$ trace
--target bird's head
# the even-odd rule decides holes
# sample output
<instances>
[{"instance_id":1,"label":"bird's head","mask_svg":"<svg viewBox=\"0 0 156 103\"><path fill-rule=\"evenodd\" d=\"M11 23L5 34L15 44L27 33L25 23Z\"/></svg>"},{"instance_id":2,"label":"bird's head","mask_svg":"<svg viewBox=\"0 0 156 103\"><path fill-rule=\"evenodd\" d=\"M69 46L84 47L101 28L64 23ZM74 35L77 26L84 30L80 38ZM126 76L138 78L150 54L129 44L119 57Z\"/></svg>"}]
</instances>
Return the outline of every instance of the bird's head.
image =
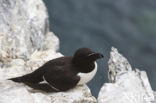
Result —
<instances>
[{"instance_id":1,"label":"bird's head","mask_svg":"<svg viewBox=\"0 0 156 103\"><path fill-rule=\"evenodd\" d=\"M98 53L97 53L93 51L88 48L81 48L77 50L74 55L73 58L72 62L77 65L85 65L86 64L95 62L96 60L104 57L102 54Z\"/></svg>"}]
</instances>

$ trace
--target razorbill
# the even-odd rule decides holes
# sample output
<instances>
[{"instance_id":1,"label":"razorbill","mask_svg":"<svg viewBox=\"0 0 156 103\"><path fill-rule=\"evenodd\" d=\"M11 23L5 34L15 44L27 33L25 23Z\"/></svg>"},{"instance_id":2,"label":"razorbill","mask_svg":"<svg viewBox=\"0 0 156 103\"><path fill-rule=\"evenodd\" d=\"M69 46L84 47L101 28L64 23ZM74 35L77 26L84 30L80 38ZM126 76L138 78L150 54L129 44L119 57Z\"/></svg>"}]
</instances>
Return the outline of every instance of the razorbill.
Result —
<instances>
[{"instance_id":1,"label":"razorbill","mask_svg":"<svg viewBox=\"0 0 156 103\"><path fill-rule=\"evenodd\" d=\"M25 84L29 86L34 89L41 90L47 92L56 92L69 90L77 85L82 85L87 83L95 76L97 69L97 65L95 61L100 58L101 58L105 57L101 54L99 53L97 53L87 48L80 48L75 52L74 56L67 56L54 59L47 62L43 65L33 72L29 74L27 74L23 76L9 79L15 82L20 82Z\"/></svg>"}]
</instances>

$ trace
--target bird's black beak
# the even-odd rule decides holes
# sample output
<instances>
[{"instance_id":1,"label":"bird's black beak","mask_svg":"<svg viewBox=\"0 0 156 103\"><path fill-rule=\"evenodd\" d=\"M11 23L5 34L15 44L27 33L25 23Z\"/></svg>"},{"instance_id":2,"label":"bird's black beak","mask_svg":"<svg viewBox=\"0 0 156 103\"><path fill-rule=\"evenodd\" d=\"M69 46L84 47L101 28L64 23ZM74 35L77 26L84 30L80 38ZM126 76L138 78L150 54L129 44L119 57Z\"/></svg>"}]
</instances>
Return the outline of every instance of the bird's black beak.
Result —
<instances>
[{"instance_id":1,"label":"bird's black beak","mask_svg":"<svg viewBox=\"0 0 156 103\"><path fill-rule=\"evenodd\" d=\"M94 55L98 58L104 58L104 55L100 53L95 53Z\"/></svg>"}]
</instances>

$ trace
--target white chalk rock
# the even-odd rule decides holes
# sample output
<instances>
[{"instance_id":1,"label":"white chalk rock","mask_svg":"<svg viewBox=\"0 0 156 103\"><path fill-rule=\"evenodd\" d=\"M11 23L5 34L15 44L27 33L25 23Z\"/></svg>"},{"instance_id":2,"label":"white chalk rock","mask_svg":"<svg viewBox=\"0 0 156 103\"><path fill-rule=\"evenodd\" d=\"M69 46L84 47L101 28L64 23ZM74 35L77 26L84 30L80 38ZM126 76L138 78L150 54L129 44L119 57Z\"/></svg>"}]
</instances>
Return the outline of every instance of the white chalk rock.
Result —
<instances>
[{"instance_id":1,"label":"white chalk rock","mask_svg":"<svg viewBox=\"0 0 156 103\"><path fill-rule=\"evenodd\" d=\"M154 92L155 99L150 103L156 103L156 92Z\"/></svg>"},{"instance_id":2,"label":"white chalk rock","mask_svg":"<svg viewBox=\"0 0 156 103\"><path fill-rule=\"evenodd\" d=\"M28 59L35 50L45 50L50 49L54 50L54 51L58 49L58 46L59 42L57 37L51 32L49 32L49 23L48 18L47 11L44 4L42 0L0 0L0 57L0 61L6 60L4 59L7 58L17 58Z\"/></svg>"},{"instance_id":3,"label":"white chalk rock","mask_svg":"<svg viewBox=\"0 0 156 103\"><path fill-rule=\"evenodd\" d=\"M109 67L109 79L110 83L105 83L101 89L98 98L98 103L152 103L153 100L154 102L154 94L150 85L147 75L145 71L141 71L138 69L132 70L132 69L126 58L122 56L122 55L118 53L117 49L113 48L112 49L109 62L108 61Z\"/></svg>"},{"instance_id":4,"label":"white chalk rock","mask_svg":"<svg viewBox=\"0 0 156 103\"><path fill-rule=\"evenodd\" d=\"M92 96L89 89L86 85L82 86L77 86L77 87L66 92L52 93L46 93L39 91L34 91L30 88L27 86L23 84L18 84L11 81L1 81L0 84L0 103L96 103L96 99Z\"/></svg>"}]
</instances>

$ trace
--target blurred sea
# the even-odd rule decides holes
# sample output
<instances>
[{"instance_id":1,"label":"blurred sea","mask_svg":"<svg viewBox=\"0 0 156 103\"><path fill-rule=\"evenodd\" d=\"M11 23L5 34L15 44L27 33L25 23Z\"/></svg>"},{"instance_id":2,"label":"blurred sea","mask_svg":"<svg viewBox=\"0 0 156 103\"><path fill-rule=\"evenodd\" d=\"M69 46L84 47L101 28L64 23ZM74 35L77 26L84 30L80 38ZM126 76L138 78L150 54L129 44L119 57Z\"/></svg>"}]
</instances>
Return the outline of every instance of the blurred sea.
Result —
<instances>
[{"instance_id":1,"label":"blurred sea","mask_svg":"<svg viewBox=\"0 0 156 103\"><path fill-rule=\"evenodd\" d=\"M109 58L109 53L112 46L118 48L119 52L123 54L129 61L132 66L146 71L147 73L153 89L156 90L156 0L44 0L45 3L48 9L50 21L50 29L59 37L60 41L60 52L66 55L72 55L78 48L83 47L87 47L92 49L105 55L105 59L97 61L99 65L98 71L94 79L88 84L91 89L93 95L97 97L99 91L104 82L108 82L107 76L108 68L107 62Z\"/></svg>"}]
</instances>

